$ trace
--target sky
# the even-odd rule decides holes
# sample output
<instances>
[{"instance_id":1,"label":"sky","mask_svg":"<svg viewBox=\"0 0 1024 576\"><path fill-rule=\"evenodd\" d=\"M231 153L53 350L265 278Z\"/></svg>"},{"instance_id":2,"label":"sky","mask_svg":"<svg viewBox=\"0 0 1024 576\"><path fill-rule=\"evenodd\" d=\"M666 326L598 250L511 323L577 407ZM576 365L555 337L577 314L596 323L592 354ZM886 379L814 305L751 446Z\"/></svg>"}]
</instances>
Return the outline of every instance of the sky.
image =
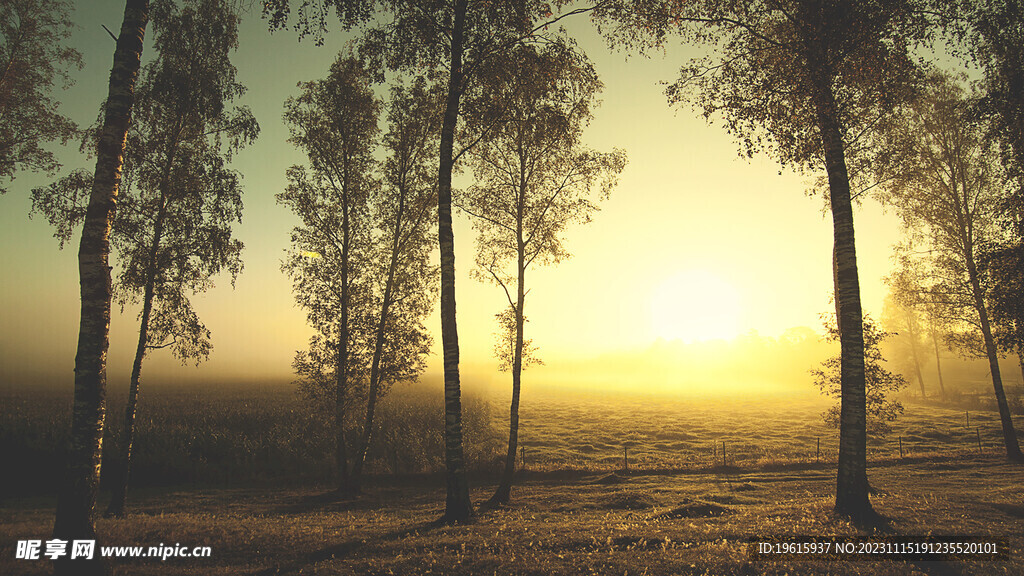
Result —
<instances>
[{"instance_id":1,"label":"sky","mask_svg":"<svg viewBox=\"0 0 1024 576\"><path fill-rule=\"evenodd\" d=\"M695 50L676 41L647 58L610 50L585 18L570 24L569 30L594 63L605 87L584 142L596 150L624 149L630 159L616 187L589 224L569 228L565 245L574 256L558 265L529 271L528 332L546 365L530 369L530 379L556 384L561 380L607 381L609 358L615 358L627 386L644 386L644 379L665 371L687 346L697 351L704 341L755 333L776 339L801 326L820 331L820 314L830 311L832 226L820 197L806 194L814 177L781 170L769 157L740 158L736 143L719 124L710 124L688 106L670 108L663 91ZM215 288L193 299L197 312L212 333L213 350L208 362L183 366L164 349L151 354L144 365L144 381L170 384L219 381L288 382L295 351L304 348L311 334L280 265L296 218L273 197L284 188L286 168L305 159L290 143L281 117L285 98L297 94L296 82L321 78L350 36L333 30L320 48L289 30L271 34L258 14L247 14L242 22L239 48L232 59L248 92L239 102L250 107L262 127L259 141L237 155L232 166L243 174L245 213L235 235L245 243L244 270L233 287L227 277L217 278ZM61 252L44 217L29 218L31 188L49 183L47 175L19 173L0 204L0 386L54 383L71 387L79 314L76 238ZM466 215L455 215L458 320L463 380L469 386L505 385L492 354L496 314L507 304L501 288L471 279L475 236ZM55 95L63 112L85 127L94 122L107 89L114 42L100 24L118 30L124 2L93 0L78 3L72 45L82 52L85 64L72 88ZM881 279L892 269L891 247L900 237L900 221L870 199L855 214L859 270L865 310L878 317L886 290ZM126 386L138 329L137 308L113 309L107 377L112 386ZM440 379L440 321L436 311L427 324L436 336L426 378ZM59 150L65 171L94 165L73 145ZM459 176L454 185L467 185L466 176ZM737 360L724 357L716 360L726 365Z\"/></svg>"}]
</instances>

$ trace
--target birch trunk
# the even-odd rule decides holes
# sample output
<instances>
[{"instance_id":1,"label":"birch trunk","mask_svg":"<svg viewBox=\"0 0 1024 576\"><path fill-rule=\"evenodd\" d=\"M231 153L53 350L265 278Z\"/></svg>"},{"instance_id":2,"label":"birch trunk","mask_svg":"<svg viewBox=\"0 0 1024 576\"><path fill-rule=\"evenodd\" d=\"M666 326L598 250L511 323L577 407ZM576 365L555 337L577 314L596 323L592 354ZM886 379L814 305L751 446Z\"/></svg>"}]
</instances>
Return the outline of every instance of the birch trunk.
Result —
<instances>
[{"instance_id":1,"label":"birch trunk","mask_svg":"<svg viewBox=\"0 0 1024 576\"><path fill-rule=\"evenodd\" d=\"M127 0L110 76L103 124L97 148L97 162L78 255L81 292L81 317L75 364L74 404L66 473L58 499L53 536L63 540L92 539L96 537L93 517L99 482L105 412L106 358L108 345L111 299L111 277L108 263L110 230L114 215L123 167L124 149L134 98L134 87L139 73L145 29L149 18L149 0ZM66 556L54 562L55 575L109 574L111 565L99 556L90 561L79 559L71 560Z\"/></svg>"},{"instance_id":2,"label":"birch trunk","mask_svg":"<svg viewBox=\"0 0 1024 576\"><path fill-rule=\"evenodd\" d=\"M371 363L370 383L362 436L355 459L352 480L353 491L360 491L362 470L372 437L372 431L376 404L380 390L380 367L390 306L392 302L396 271L401 245L401 233L405 208L405 194L403 189L399 194L399 203L393 233L393 239L384 293L375 336L374 350Z\"/></svg>"},{"instance_id":3,"label":"birch trunk","mask_svg":"<svg viewBox=\"0 0 1024 576\"><path fill-rule=\"evenodd\" d=\"M1013 461L1024 462L1024 455L1021 451L1019 445L1005 393L1000 372L998 351L994 339L990 322L984 300L984 293L980 284L980 280L971 245L967 243L966 262L974 303L978 313L987 356L989 362L992 381L997 402L1007 458Z\"/></svg>"},{"instance_id":4,"label":"birch trunk","mask_svg":"<svg viewBox=\"0 0 1024 576\"><path fill-rule=\"evenodd\" d=\"M160 202L153 230L153 237L149 251L146 283L144 287L143 304L138 342L130 380L129 395L125 410L124 435L120 458L120 467L117 471L111 500L104 515L108 517L122 517L125 513L128 483L130 479L131 459L135 432L135 428L142 364L146 354L148 339L148 330L151 317L158 263L158 256L165 221L167 217L167 195L170 188L170 176L178 146L181 117L179 116L178 128L168 146L165 156L166 161L160 183Z\"/></svg>"},{"instance_id":5,"label":"birch trunk","mask_svg":"<svg viewBox=\"0 0 1024 576\"><path fill-rule=\"evenodd\" d=\"M490 505L506 505L510 502L511 490L515 469L515 460L518 448L519 411L521 387L522 357L524 342L524 314L523 310L525 298L525 247L522 237L522 203L520 203L518 238L517 271L517 301L515 310L516 330L512 369L512 394L510 406L510 414L509 437L504 469L498 486L495 493L489 501Z\"/></svg>"},{"instance_id":6,"label":"birch trunk","mask_svg":"<svg viewBox=\"0 0 1024 576\"><path fill-rule=\"evenodd\" d=\"M835 509L838 513L860 521L871 521L876 516L869 500L869 488L866 472L866 392L864 354L863 322L855 244L853 213L848 172L841 129L838 123L837 109L830 81L820 73L823 65L812 60L808 65L817 77L816 88L818 92L815 104L821 136L829 185L829 194L834 230L833 241L835 296L841 345L841 361L840 374L841 390L839 455Z\"/></svg>"},{"instance_id":7,"label":"birch trunk","mask_svg":"<svg viewBox=\"0 0 1024 576\"><path fill-rule=\"evenodd\" d=\"M139 336L130 379L129 395L125 410L124 435L120 458L120 466L116 477L111 500L105 513L107 517L124 517L131 464L131 459L134 439L141 371L147 347L149 326L155 289L156 261L166 215L163 197L154 228L154 235L150 250L148 275L144 289L143 306L140 322Z\"/></svg>"},{"instance_id":8,"label":"birch trunk","mask_svg":"<svg viewBox=\"0 0 1024 576\"><path fill-rule=\"evenodd\" d=\"M931 332L931 337L933 342L936 361L936 365L938 378L938 382L940 387L940 392L943 398L947 398L941 369L940 350L937 337L935 332ZM1022 370L1024 370L1024 365L1022 365Z\"/></svg>"},{"instance_id":9,"label":"birch trunk","mask_svg":"<svg viewBox=\"0 0 1024 576\"><path fill-rule=\"evenodd\" d=\"M916 376L919 383L922 399L927 398L920 365L918 349L918 334L914 326L915 321L911 313L908 312L906 317L911 345L912 357L913 357Z\"/></svg>"},{"instance_id":10,"label":"birch trunk","mask_svg":"<svg viewBox=\"0 0 1024 576\"><path fill-rule=\"evenodd\" d=\"M339 472L339 481L338 492L349 496L353 491L349 471L345 433L346 405L348 393L348 379L349 304L350 294L348 277L350 261L350 213L347 171L346 171L343 186L343 223L341 282L341 316L339 329L338 353L336 373L336 416L337 434L336 461Z\"/></svg>"},{"instance_id":11,"label":"birch trunk","mask_svg":"<svg viewBox=\"0 0 1024 576\"><path fill-rule=\"evenodd\" d=\"M458 118L463 79L463 51L468 0L456 0L454 6L449 83L441 134L439 156L438 197L439 242L441 275L441 312L445 397L445 423L446 507L442 520L447 523L466 522L473 514L465 468L462 432L461 395L459 368L459 348L456 317L454 240L452 225L452 193L451 188L455 129Z\"/></svg>"}]
</instances>

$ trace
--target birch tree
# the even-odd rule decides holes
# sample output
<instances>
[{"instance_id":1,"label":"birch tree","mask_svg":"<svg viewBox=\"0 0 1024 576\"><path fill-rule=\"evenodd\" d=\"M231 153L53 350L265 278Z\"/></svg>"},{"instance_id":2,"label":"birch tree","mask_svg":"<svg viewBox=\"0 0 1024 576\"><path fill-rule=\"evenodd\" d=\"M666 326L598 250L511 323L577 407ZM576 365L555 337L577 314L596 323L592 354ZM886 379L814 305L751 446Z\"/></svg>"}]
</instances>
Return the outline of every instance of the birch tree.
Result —
<instances>
[{"instance_id":1,"label":"birch tree","mask_svg":"<svg viewBox=\"0 0 1024 576\"><path fill-rule=\"evenodd\" d=\"M895 160L883 197L885 201L897 209L908 232L933 253L926 261L932 293L949 319L969 328L966 341L980 337L980 353L987 358L1001 423L1007 457L1012 460L1023 461L1002 381L994 326L991 320L979 263L981 248L999 238L998 211L1005 193L1000 177L1001 171L984 148L981 125L972 121L966 94L956 78L935 74L930 77L927 91L894 126L892 138L902 141L905 153Z\"/></svg>"},{"instance_id":2,"label":"birch tree","mask_svg":"<svg viewBox=\"0 0 1024 576\"><path fill-rule=\"evenodd\" d=\"M229 103L246 91L237 81L228 53L237 47L237 17L223 0L190 0L180 8L164 2L155 7L152 18L157 34L155 43L156 59L145 67L136 91L135 120L127 137L124 186L110 239L121 267L113 292L123 308L130 303L140 305L138 338L131 374L113 491L106 515L124 516L143 362L151 350L168 348L183 362L205 360L211 349L210 334L193 309L189 296L207 290L221 271L229 272L232 282L241 269L241 242L232 237L232 224L240 220L242 208L240 175L226 167L233 154L256 138L259 127L247 108L231 108ZM33 191L33 208L46 214L63 244L79 221L91 181L87 173L77 172L48 187Z\"/></svg>"},{"instance_id":3,"label":"birch tree","mask_svg":"<svg viewBox=\"0 0 1024 576\"><path fill-rule=\"evenodd\" d=\"M288 188L277 196L278 202L287 206L300 218L302 224L294 229L291 236L292 247L283 266L284 271L292 278L297 303L307 311L307 320L318 332L311 343L310 355L324 357L324 352L311 352L320 346L331 346L334 360L333 375L334 417L337 435L335 456L339 477L338 490L346 495L353 492L347 433L354 390L362 378L363 363L355 357L361 316L353 313L357 299L366 298L357 261L369 247L368 198L374 186L373 173L376 163L372 156L378 135L377 120L380 103L373 94L370 75L358 59L343 54L334 62L326 79L299 84L303 94L286 102L285 119L291 130L290 141L307 155L310 167L294 166L288 170ZM301 354L296 359L297 365L303 360Z\"/></svg>"},{"instance_id":4,"label":"birch tree","mask_svg":"<svg viewBox=\"0 0 1024 576\"><path fill-rule=\"evenodd\" d=\"M904 345L909 354L914 376L918 384L922 399L926 399L928 395L925 386L921 367L922 363L922 333L921 320L918 312L914 306L898 299L894 294L890 293L884 300L882 317L883 329L891 336L896 336L896 342Z\"/></svg>"},{"instance_id":5,"label":"birch tree","mask_svg":"<svg viewBox=\"0 0 1024 576\"><path fill-rule=\"evenodd\" d=\"M589 222L599 200L607 197L626 161L623 152L601 153L586 148L581 140L601 85L589 61L566 44L552 43L542 48L522 47L509 54L509 63L502 68L510 75L496 86L494 96L507 110L500 125L486 133L467 157L476 181L456 204L473 218L477 235L476 276L502 287L514 319L514 341L511 356L512 389L508 446L503 473L490 505L504 505L510 502L518 439L521 374L524 368L526 275L531 266L557 263L569 255L563 243L567 227Z\"/></svg>"},{"instance_id":6,"label":"birch tree","mask_svg":"<svg viewBox=\"0 0 1024 576\"><path fill-rule=\"evenodd\" d=\"M438 216L438 241L440 252L440 277L441 325L444 373L445 417L446 504L443 519L446 523L466 522L473 514L465 465L462 432L462 413L458 334L456 317L454 233L452 227L452 176L457 160L472 143L461 143L461 151L455 145L463 98L477 87L479 75L492 69L494 59L521 43L544 42L562 33L554 24L566 17L590 11L592 7L578 8L556 15L551 12L566 3L534 0L512 2L485 0L444 0L440 2L416 0L269 0L263 4L271 29L281 29L291 23L301 38L310 34L318 45L322 43L333 11L343 27L349 29L360 27L364 30L363 54L381 64L378 68L418 73L426 69L441 71L446 80L437 165ZM299 6L292 19L292 5Z\"/></svg>"},{"instance_id":7,"label":"birch tree","mask_svg":"<svg viewBox=\"0 0 1024 576\"><path fill-rule=\"evenodd\" d=\"M898 245L896 258L897 268L893 275L886 279L886 283L890 286L892 298L899 308L906 308L923 320L923 329L931 343L935 360L937 379L942 398L947 398L943 377L941 357L943 350L947 349L945 342L949 323L942 315L942 304L936 291L928 286L923 267L919 259L913 258L913 245Z\"/></svg>"},{"instance_id":8,"label":"birch tree","mask_svg":"<svg viewBox=\"0 0 1024 576\"><path fill-rule=\"evenodd\" d=\"M827 175L827 197L833 224L833 274L841 347L841 392L840 439L835 511L865 524L878 520L869 501L866 468L866 430L863 319L855 239L850 167L872 154L872 129L913 93L919 74L909 46L927 35L929 25L917 0L885 1L812 0L663 2L651 0L622 0L601 11L606 34L613 43L658 44L679 31L685 40L711 47L712 54L683 65L680 80L667 89L670 103L692 102L709 120L723 118L726 130L737 138L741 152L749 156L765 150L785 165L822 172Z\"/></svg>"},{"instance_id":9,"label":"birch tree","mask_svg":"<svg viewBox=\"0 0 1024 576\"><path fill-rule=\"evenodd\" d=\"M352 482L354 491L359 490L365 460L372 441L377 400L396 382L415 380L425 368L425 360L431 341L423 322L433 308L435 267L431 263L431 249L435 240L429 230L435 218L436 190L430 169L434 166L439 127L437 110L440 104L439 95L423 77L417 77L410 86L398 85L392 87L387 116L389 129L382 142L389 155L381 167L383 178L370 199L370 214L375 240L366 266L372 276L369 283L374 327L365 416L353 466Z\"/></svg>"},{"instance_id":10,"label":"birch tree","mask_svg":"<svg viewBox=\"0 0 1024 576\"><path fill-rule=\"evenodd\" d=\"M78 258L81 283L81 317L75 364L74 404L66 473L57 503L54 537L69 541L79 539L96 540L93 516L99 481L105 411L106 357L108 346L111 299L111 278L108 264L109 236L121 182L125 141L132 113L135 85L141 63L144 33L149 19L149 0L127 0L121 28L114 54L103 121L97 144L97 162L83 226ZM99 557L89 561L64 557L54 563L55 573L81 575L109 573L110 568L105 559Z\"/></svg>"}]
</instances>

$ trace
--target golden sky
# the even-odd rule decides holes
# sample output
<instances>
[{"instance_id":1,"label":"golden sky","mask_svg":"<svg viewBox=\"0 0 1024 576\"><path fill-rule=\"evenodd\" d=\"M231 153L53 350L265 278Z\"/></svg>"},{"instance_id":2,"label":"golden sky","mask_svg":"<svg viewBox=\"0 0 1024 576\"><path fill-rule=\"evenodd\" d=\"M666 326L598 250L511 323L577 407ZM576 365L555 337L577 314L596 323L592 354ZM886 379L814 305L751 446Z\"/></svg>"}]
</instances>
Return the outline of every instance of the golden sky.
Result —
<instances>
[{"instance_id":1,"label":"golden sky","mask_svg":"<svg viewBox=\"0 0 1024 576\"><path fill-rule=\"evenodd\" d=\"M710 126L689 107L669 109L663 91L692 50L675 44L650 59L610 52L585 20L570 28L595 64L606 87L585 141L596 149L624 148L630 160L616 188L589 225L569 229L566 245L574 257L556 266L529 271L526 326L546 365L530 371L539 380L608 381L609 366L617 362L620 372L651 375L668 369L670 359L711 362L711 354L683 354L667 340L690 342L756 332L775 337L796 326L820 327L818 314L828 311L831 286L831 221L818 198L805 195L812 178L783 171L769 157L739 158L736 145L718 124ZM212 332L214 349L209 360L199 366L180 366L167 351L155 351L146 361L143 378L149 381L289 380L294 351L304 347L310 332L292 298L290 282L279 269L294 217L273 198L283 187L285 169L304 158L289 144L281 116L284 98L296 93L295 82L321 78L347 38L336 31L320 49L288 32L268 33L264 22L251 14L244 23L235 62L249 91L244 99L263 126L259 142L238 155L233 166L244 174L245 214L236 234L245 244L245 269L233 290L227 278L218 279L216 289L194 299L197 311ZM43 175L21 174L0 202L0 384L56 382L70 386L78 322L77 239L62 252L43 218L28 219L30 188L47 182ZM494 314L507 305L501 288L472 281L473 230L464 216L456 216L458 320L464 381L505 382L492 357ZM87 61L74 88L65 93L63 110L84 126L93 122L105 91L114 44L100 24L116 30L124 3L105 0L81 4L75 16L81 27L72 39ZM899 222L869 199L856 213L857 245L865 310L878 317L885 291L880 279L891 270L890 247L899 237ZM136 309L114 310L108 371L113 386L125 384L137 335ZM66 170L91 165L73 146L62 152ZM439 334L429 372L440 372ZM736 358L721 357L713 361L727 367ZM439 333L437 313L427 325ZM729 378L728 371L713 371L715 379Z\"/></svg>"}]
</instances>

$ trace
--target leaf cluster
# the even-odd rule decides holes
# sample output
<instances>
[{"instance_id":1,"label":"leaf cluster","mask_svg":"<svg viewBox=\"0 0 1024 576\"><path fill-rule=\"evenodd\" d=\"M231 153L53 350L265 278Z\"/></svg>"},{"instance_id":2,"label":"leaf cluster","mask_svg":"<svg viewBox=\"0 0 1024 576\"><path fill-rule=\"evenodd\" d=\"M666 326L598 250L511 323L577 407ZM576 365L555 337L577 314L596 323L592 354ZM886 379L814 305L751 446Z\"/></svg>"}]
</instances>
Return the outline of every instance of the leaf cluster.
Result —
<instances>
[{"instance_id":1,"label":"leaf cluster","mask_svg":"<svg viewBox=\"0 0 1024 576\"><path fill-rule=\"evenodd\" d=\"M929 37L928 17L915 0L850 2L817 2L812 0L657 2L641 0L618 2L600 14L610 31L628 27L641 31L627 37L632 43L662 44L670 34L680 34L685 42L706 46L710 55L693 60L681 68L680 79L666 90L670 103L691 102L709 120L723 117L727 131L738 139L742 155L768 152L782 164L808 170L822 167L821 121L835 122L841 132L848 162L866 161L875 152L869 138L878 122L913 95L920 76L919 68L909 53L912 46Z\"/></svg>"},{"instance_id":2,"label":"leaf cluster","mask_svg":"<svg viewBox=\"0 0 1024 576\"><path fill-rule=\"evenodd\" d=\"M354 399L362 396L369 381L376 336L387 301L379 379L383 394L395 382L413 380L423 371L431 340L423 323L433 304L435 271L429 259L436 241L429 231L436 214L437 195L432 167L436 159L441 99L438 87L423 77L392 86L386 106L373 93L373 75L359 58L342 53L325 79L301 84L301 96L287 100L285 118L291 128L291 142L306 153L310 165L290 167L287 189L276 197L299 217L302 223L291 231L291 245L282 268L292 279L296 300L317 332L308 350L295 357L300 388L333 398L337 390L338 338L347 336L347 380ZM388 130L381 138L377 119L385 112ZM326 366L318 372L307 370L309 362ZM381 162L374 156L382 150L388 155ZM314 353L317 346L332 352Z\"/></svg>"},{"instance_id":3,"label":"leaf cluster","mask_svg":"<svg viewBox=\"0 0 1024 576\"><path fill-rule=\"evenodd\" d=\"M1018 0L962 0L940 7L949 16L947 26L953 38L963 42L962 52L981 69L980 92L974 102L974 112L986 125L986 136L998 149L1009 180L1015 184L1014 196L1019 203L1024 192L1024 8Z\"/></svg>"},{"instance_id":4,"label":"leaf cluster","mask_svg":"<svg viewBox=\"0 0 1024 576\"><path fill-rule=\"evenodd\" d=\"M570 4L567 0L358 0L269 0L263 3L263 13L272 31L292 27L301 37L311 36L317 45L321 45L335 19L343 30L357 29L360 33L359 54L381 78L385 69L417 74L427 70L445 70L449 68L453 48L456 12L465 20L460 43L462 54L462 85L453 87L462 94L470 91L477 77L493 69L493 60L521 43L545 44L562 35L557 23L570 16L591 11L593 5L558 12Z\"/></svg>"},{"instance_id":5,"label":"leaf cluster","mask_svg":"<svg viewBox=\"0 0 1024 576\"><path fill-rule=\"evenodd\" d=\"M494 347L494 354L499 362L498 371L507 372L512 370L515 356L517 321L515 310L512 306L506 308L501 312L495 315L498 325L498 329L495 333L496 339ZM537 356L537 349L533 344L533 340L524 338L522 347L520 351L521 365L523 370L533 365L544 365L543 361ZM528 318L524 314L523 319L524 325L528 322Z\"/></svg>"},{"instance_id":6,"label":"leaf cluster","mask_svg":"<svg viewBox=\"0 0 1024 576\"><path fill-rule=\"evenodd\" d=\"M902 219L907 240L899 257L905 270L913 269L913 278L904 278L905 290L930 307L931 315L947 324L949 344L968 355L985 355L980 336L981 321L972 276L983 286L995 287L995 278L986 278L984 265L986 251L1008 240L1006 228L1000 220L1001 207L1005 200L1004 173L986 145L984 125L977 121L971 106L976 97L964 88L964 79L935 72L930 74L920 97L907 107L887 129L885 137L900 152L876 168L884 184L876 195L886 204L894 208ZM992 273L1012 272L1012 262L1005 268L993 259Z\"/></svg>"},{"instance_id":7,"label":"leaf cluster","mask_svg":"<svg viewBox=\"0 0 1024 576\"><path fill-rule=\"evenodd\" d=\"M48 142L67 143L79 135L77 124L58 112L58 104L50 95L55 88L65 89L71 86L70 69L83 67L81 53L66 45L75 26L71 19L72 6L68 0L5 0L0 6L0 181L12 179L19 170L33 170L54 174L61 166L52 152L43 147ZM6 186L0 184L0 195L7 192Z\"/></svg>"},{"instance_id":8,"label":"leaf cluster","mask_svg":"<svg viewBox=\"0 0 1024 576\"><path fill-rule=\"evenodd\" d=\"M869 433L884 434L890 431L890 423L897 419L903 412L903 405L898 401L891 396L906 387L907 383L905 378L886 369L879 344L894 334L880 329L866 314L863 326L866 394L867 428ZM824 394L836 398L841 398L840 373L841 357L835 356L823 362L821 368L812 369L811 373L815 384ZM840 335L834 314L822 318L826 329L826 339L831 342L839 342ZM840 406L834 406L823 414L823 419L828 426L839 428Z\"/></svg>"},{"instance_id":9,"label":"leaf cluster","mask_svg":"<svg viewBox=\"0 0 1024 576\"><path fill-rule=\"evenodd\" d=\"M1001 349L1008 352L1021 353L1024 349L1024 247L1018 242L1003 244L986 251L982 256L980 264L990 316L994 324L999 328L994 335Z\"/></svg>"},{"instance_id":10,"label":"leaf cluster","mask_svg":"<svg viewBox=\"0 0 1024 576\"><path fill-rule=\"evenodd\" d=\"M238 80L229 54L237 48L238 17L225 0L194 0L178 5L168 2L154 2L152 12L157 56L142 69L136 88L133 120L126 142L123 179L110 240L120 265L114 288L122 308L151 294L154 307L146 343L149 348L169 347L181 360L206 358L211 348L208 331L191 308L190 295L209 290L216 275L226 271L233 282L242 269L242 243L233 236L232 226L242 219L242 176L227 166L234 154L257 139L259 125L247 107L231 106L246 90ZM79 169L46 188L33 190L33 211L46 215L63 247L83 219L92 185L92 173ZM99 123L83 137L83 151L94 151Z\"/></svg>"},{"instance_id":11,"label":"leaf cluster","mask_svg":"<svg viewBox=\"0 0 1024 576\"><path fill-rule=\"evenodd\" d=\"M570 45L555 43L540 47L522 46L508 54L501 76L488 78L487 100L498 103L502 111L497 123L485 127L467 157L476 182L455 199L458 207L472 217L477 236L476 275L500 284L506 291L516 281L519 263L526 269L533 264L554 264L569 256L562 239L568 225L588 223L599 201L607 198L627 160L620 149L606 154L587 148L582 142L601 84L590 62ZM469 122L466 131L481 129L480 123ZM509 295L510 306L517 305Z\"/></svg>"}]
</instances>

